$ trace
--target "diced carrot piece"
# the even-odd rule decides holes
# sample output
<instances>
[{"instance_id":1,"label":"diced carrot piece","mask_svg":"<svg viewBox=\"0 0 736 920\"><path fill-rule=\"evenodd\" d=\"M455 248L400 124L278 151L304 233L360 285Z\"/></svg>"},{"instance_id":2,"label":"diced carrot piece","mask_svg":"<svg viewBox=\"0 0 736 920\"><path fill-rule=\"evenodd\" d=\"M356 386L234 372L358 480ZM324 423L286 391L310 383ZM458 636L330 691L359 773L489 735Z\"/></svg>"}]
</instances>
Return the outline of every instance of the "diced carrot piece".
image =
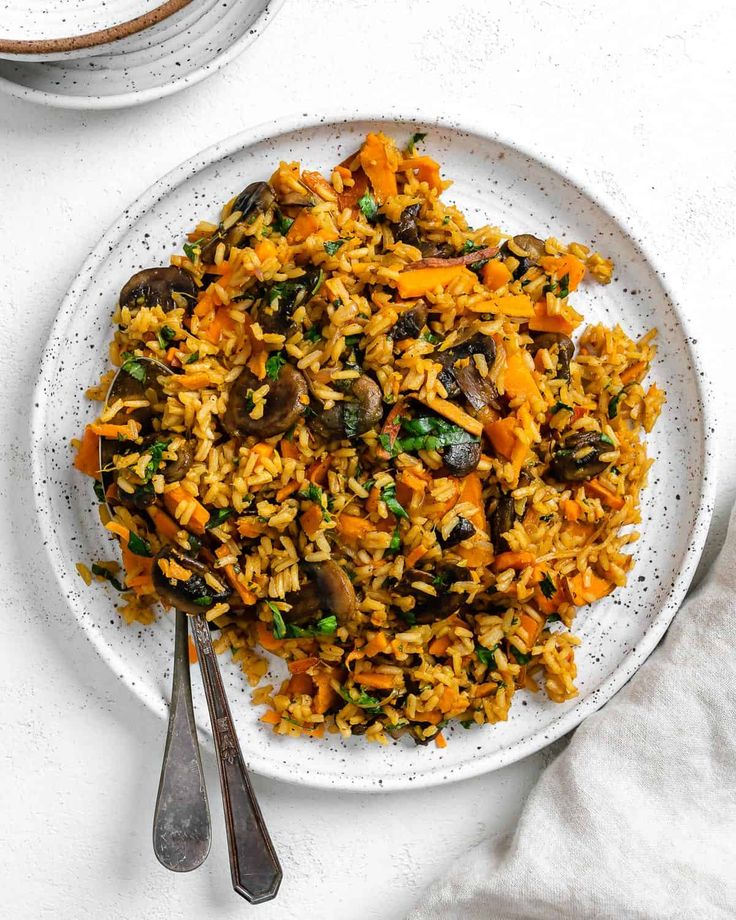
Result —
<instances>
[{"instance_id":1,"label":"diced carrot piece","mask_svg":"<svg viewBox=\"0 0 736 920\"><path fill-rule=\"evenodd\" d=\"M584 484L585 491L600 499L603 504L615 510L619 510L625 506L625 499L613 492L596 479L592 479Z\"/></svg>"},{"instance_id":2,"label":"diced carrot piece","mask_svg":"<svg viewBox=\"0 0 736 920\"><path fill-rule=\"evenodd\" d=\"M647 362L641 361L631 365L620 374L621 383L627 384L639 379L644 376L647 368Z\"/></svg>"},{"instance_id":3,"label":"diced carrot piece","mask_svg":"<svg viewBox=\"0 0 736 920\"><path fill-rule=\"evenodd\" d=\"M237 523L237 528L240 536L251 539L255 539L262 535L262 528L257 524L247 519L240 519Z\"/></svg>"},{"instance_id":4,"label":"diced carrot piece","mask_svg":"<svg viewBox=\"0 0 736 920\"><path fill-rule=\"evenodd\" d=\"M431 157L425 155L423 156L416 156L404 159L399 164L399 170L404 171L413 171L420 182L426 182L430 188L440 192L442 191L442 183L439 164Z\"/></svg>"},{"instance_id":5,"label":"diced carrot piece","mask_svg":"<svg viewBox=\"0 0 736 920\"><path fill-rule=\"evenodd\" d=\"M132 432L129 424L121 425L106 423L95 423L88 426L94 434L104 438L113 439L120 437L129 438Z\"/></svg>"},{"instance_id":6,"label":"diced carrot piece","mask_svg":"<svg viewBox=\"0 0 736 920\"><path fill-rule=\"evenodd\" d=\"M159 535L168 540L175 541L180 529L175 520L155 505L151 505L146 509L153 523L156 530Z\"/></svg>"},{"instance_id":7,"label":"diced carrot piece","mask_svg":"<svg viewBox=\"0 0 736 920\"><path fill-rule=\"evenodd\" d=\"M483 427L490 440L497 454L511 460L514 447L517 439L514 434L514 430L518 424L518 420L514 415L488 423Z\"/></svg>"},{"instance_id":8,"label":"diced carrot piece","mask_svg":"<svg viewBox=\"0 0 736 920\"><path fill-rule=\"evenodd\" d=\"M402 298L412 298L422 296L439 288L445 287L468 271L462 264L435 268L407 269L400 273L397 280L398 291Z\"/></svg>"},{"instance_id":9,"label":"diced carrot piece","mask_svg":"<svg viewBox=\"0 0 736 920\"><path fill-rule=\"evenodd\" d=\"M165 356L165 362L170 366L176 368L181 368L181 362L180 362L177 354L178 350L175 346L172 346L167 349Z\"/></svg>"},{"instance_id":10,"label":"diced carrot piece","mask_svg":"<svg viewBox=\"0 0 736 920\"><path fill-rule=\"evenodd\" d=\"M523 397L529 399L539 398L539 390L535 380L525 361L521 352L516 352L507 357L507 364L503 374L503 381L506 394L512 398Z\"/></svg>"},{"instance_id":11,"label":"diced carrot piece","mask_svg":"<svg viewBox=\"0 0 736 920\"><path fill-rule=\"evenodd\" d=\"M368 687L376 689L390 689L394 687L395 681L395 675L380 672L365 671L354 675L355 682Z\"/></svg>"},{"instance_id":12,"label":"diced carrot piece","mask_svg":"<svg viewBox=\"0 0 736 920\"><path fill-rule=\"evenodd\" d=\"M250 357L247 363L248 368L259 380L263 380L266 374L266 364L268 353L263 350L258 350Z\"/></svg>"},{"instance_id":13,"label":"diced carrot piece","mask_svg":"<svg viewBox=\"0 0 736 920\"><path fill-rule=\"evenodd\" d=\"M320 225L318 218L314 215L310 209L304 208L300 212L289 229L286 236L287 240L290 244L299 244L305 241L308 237L319 229Z\"/></svg>"},{"instance_id":14,"label":"diced carrot piece","mask_svg":"<svg viewBox=\"0 0 736 920\"><path fill-rule=\"evenodd\" d=\"M230 308L225 306L220 306L215 313L212 321L207 329L202 335L214 344L218 344L223 334L234 330L237 324L230 314Z\"/></svg>"},{"instance_id":15,"label":"diced carrot piece","mask_svg":"<svg viewBox=\"0 0 736 920\"><path fill-rule=\"evenodd\" d=\"M179 385L182 389L193 390L205 388L211 383L209 375L203 371L198 373L178 375L177 378Z\"/></svg>"},{"instance_id":16,"label":"diced carrot piece","mask_svg":"<svg viewBox=\"0 0 736 920\"><path fill-rule=\"evenodd\" d=\"M281 721L281 715L274 710L268 710L260 717L260 721L266 724L275 725L279 724Z\"/></svg>"},{"instance_id":17,"label":"diced carrot piece","mask_svg":"<svg viewBox=\"0 0 736 920\"><path fill-rule=\"evenodd\" d=\"M372 657L377 654L384 651L389 648L389 642L384 632L379 630L367 643L363 649L366 657Z\"/></svg>"},{"instance_id":18,"label":"diced carrot piece","mask_svg":"<svg viewBox=\"0 0 736 920\"><path fill-rule=\"evenodd\" d=\"M443 749L447 747L447 742L442 732L438 732L434 739L436 745L439 749Z\"/></svg>"},{"instance_id":19,"label":"diced carrot piece","mask_svg":"<svg viewBox=\"0 0 736 920\"><path fill-rule=\"evenodd\" d=\"M512 274L502 261L494 259L487 262L481 271L481 276L484 284L489 288L494 291L506 285L513 278Z\"/></svg>"},{"instance_id":20,"label":"diced carrot piece","mask_svg":"<svg viewBox=\"0 0 736 920\"><path fill-rule=\"evenodd\" d=\"M316 535L320 530L323 519L322 508L315 504L311 504L309 508L300 515L300 526L310 539L314 539Z\"/></svg>"},{"instance_id":21,"label":"diced carrot piece","mask_svg":"<svg viewBox=\"0 0 736 920\"><path fill-rule=\"evenodd\" d=\"M336 528L343 540L353 545L357 545L365 535L369 533L374 529L374 525L366 519L355 515L351 515L344 513L336 517Z\"/></svg>"},{"instance_id":22,"label":"diced carrot piece","mask_svg":"<svg viewBox=\"0 0 736 920\"><path fill-rule=\"evenodd\" d=\"M378 507L378 502L380 495L379 489L375 486L370 489L368 498L365 503L366 511L370 514L376 512Z\"/></svg>"},{"instance_id":23,"label":"diced carrot piece","mask_svg":"<svg viewBox=\"0 0 736 920\"><path fill-rule=\"evenodd\" d=\"M438 710L431 710L423 712L416 712L413 722L414 721L422 723L424 722L437 725L442 719L442 713Z\"/></svg>"},{"instance_id":24,"label":"diced carrot piece","mask_svg":"<svg viewBox=\"0 0 736 920\"><path fill-rule=\"evenodd\" d=\"M338 194L338 206L341 212L347 208L354 210L357 208L357 203L365 194L368 189L368 178L363 169L361 167L351 174L355 183L349 188L345 188L344 192Z\"/></svg>"},{"instance_id":25,"label":"diced carrot piece","mask_svg":"<svg viewBox=\"0 0 736 920\"><path fill-rule=\"evenodd\" d=\"M527 635L527 645L530 649L535 643L537 637L541 631L543 625L525 612L520 615L520 626L523 628Z\"/></svg>"},{"instance_id":26,"label":"diced carrot piece","mask_svg":"<svg viewBox=\"0 0 736 920\"><path fill-rule=\"evenodd\" d=\"M562 500L560 503L560 509L564 517L568 521L574 522L579 519L581 512L581 508L578 502L573 500Z\"/></svg>"},{"instance_id":27,"label":"diced carrot piece","mask_svg":"<svg viewBox=\"0 0 736 920\"><path fill-rule=\"evenodd\" d=\"M297 480L292 480L276 492L276 502L282 502L300 488L300 484Z\"/></svg>"},{"instance_id":28,"label":"diced carrot piece","mask_svg":"<svg viewBox=\"0 0 736 920\"><path fill-rule=\"evenodd\" d=\"M584 277L586 269L585 264L579 259L571 254L565 254L558 256L543 256L540 260L540 265L546 272L559 280L568 275L568 290L574 292Z\"/></svg>"},{"instance_id":29,"label":"diced carrot piece","mask_svg":"<svg viewBox=\"0 0 736 920\"><path fill-rule=\"evenodd\" d=\"M204 534L205 527L210 518L210 514L202 504L181 486L177 485L175 487L164 492L163 496L164 504L171 515L176 519L176 510L179 504L182 500L195 501L195 509L188 521L186 528L200 535Z\"/></svg>"},{"instance_id":30,"label":"diced carrot piece","mask_svg":"<svg viewBox=\"0 0 736 920\"><path fill-rule=\"evenodd\" d=\"M258 442L250 449L261 457L270 458L274 452L274 445L264 442Z\"/></svg>"},{"instance_id":31,"label":"diced carrot piece","mask_svg":"<svg viewBox=\"0 0 736 920\"><path fill-rule=\"evenodd\" d=\"M590 603L607 595L612 589L613 585L607 580L600 577L592 572L588 572L586 579L580 572L568 580L568 585L573 602L576 606L580 606Z\"/></svg>"},{"instance_id":32,"label":"diced carrot piece","mask_svg":"<svg viewBox=\"0 0 736 920\"><path fill-rule=\"evenodd\" d=\"M291 674L297 674L304 673L319 664L319 658L315 657L304 657L306 658L297 659L290 661L287 666Z\"/></svg>"},{"instance_id":33,"label":"diced carrot piece","mask_svg":"<svg viewBox=\"0 0 736 920\"><path fill-rule=\"evenodd\" d=\"M268 651L277 651L284 647L285 640L276 638L269 627L265 622L259 620L255 625L257 640L262 647Z\"/></svg>"},{"instance_id":34,"label":"diced carrot piece","mask_svg":"<svg viewBox=\"0 0 736 920\"><path fill-rule=\"evenodd\" d=\"M303 673L296 673L289 680L287 690L293 694L312 694L314 687L313 681L309 674Z\"/></svg>"},{"instance_id":35,"label":"diced carrot piece","mask_svg":"<svg viewBox=\"0 0 736 920\"><path fill-rule=\"evenodd\" d=\"M261 239L255 245L254 250L260 261L263 262L270 258L276 257L277 252L277 248L271 240L265 239Z\"/></svg>"},{"instance_id":36,"label":"diced carrot piece","mask_svg":"<svg viewBox=\"0 0 736 920\"><path fill-rule=\"evenodd\" d=\"M428 648L429 653L437 657L444 655L452 641L451 637L447 634L443 635L443 636L435 638L430 644Z\"/></svg>"},{"instance_id":37,"label":"diced carrot piece","mask_svg":"<svg viewBox=\"0 0 736 920\"><path fill-rule=\"evenodd\" d=\"M257 599L256 595L247 588L231 563L222 567L225 575L230 584L240 597L246 606L250 606L256 603ZM218 557L222 557L228 555L229 551L226 546L220 546L215 552Z\"/></svg>"},{"instance_id":38,"label":"diced carrot piece","mask_svg":"<svg viewBox=\"0 0 736 920\"><path fill-rule=\"evenodd\" d=\"M495 683L489 682L488 683L478 684L471 691L471 696L474 698L482 698L489 695L497 690L499 686Z\"/></svg>"},{"instance_id":39,"label":"diced carrot piece","mask_svg":"<svg viewBox=\"0 0 736 920\"><path fill-rule=\"evenodd\" d=\"M327 671L317 671L312 678L317 688L317 693L314 699L314 711L319 714L323 714L329 710L334 704L337 701L338 697L331 683L334 673L331 669Z\"/></svg>"},{"instance_id":40,"label":"diced carrot piece","mask_svg":"<svg viewBox=\"0 0 736 920\"><path fill-rule=\"evenodd\" d=\"M360 163L372 186L377 200L380 204L397 194L396 172L400 161L400 156L392 141L382 133L369 132L359 154Z\"/></svg>"},{"instance_id":41,"label":"diced carrot piece","mask_svg":"<svg viewBox=\"0 0 736 920\"><path fill-rule=\"evenodd\" d=\"M421 546L414 547L406 556L406 568L411 568L427 553L427 548L420 545Z\"/></svg>"},{"instance_id":42,"label":"diced carrot piece","mask_svg":"<svg viewBox=\"0 0 736 920\"><path fill-rule=\"evenodd\" d=\"M499 572L511 568L520 570L531 564L536 560L532 553L524 551L517 552L511 551L500 553L495 559L494 568Z\"/></svg>"},{"instance_id":43,"label":"diced carrot piece","mask_svg":"<svg viewBox=\"0 0 736 920\"><path fill-rule=\"evenodd\" d=\"M322 486L326 483L327 474L332 462L332 455L326 454L321 460L312 464L307 470L307 479L313 483Z\"/></svg>"},{"instance_id":44,"label":"diced carrot piece","mask_svg":"<svg viewBox=\"0 0 736 920\"><path fill-rule=\"evenodd\" d=\"M99 436L93 431L92 426L87 425L85 430L73 464L76 469L85 474L98 480L101 478L100 473L99 446Z\"/></svg>"},{"instance_id":45,"label":"diced carrot piece","mask_svg":"<svg viewBox=\"0 0 736 920\"><path fill-rule=\"evenodd\" d=\"M283 437L279 443L279 451L282 457L289 459L298 459L300 455L299 451L295 443Z\"/></svg>"},{"instance_id":46,"label":"diced carrot piece","mask_svg":"<svg viewBox=\"0 0 736 920\"><path fill-rule=\"evenodd\" d=\"M539 314L528 319L528 327L530 331L558 333L569 335L576 329L574 324L561 315L548 316L545 314Z\"/></svg>"}]
</instances>

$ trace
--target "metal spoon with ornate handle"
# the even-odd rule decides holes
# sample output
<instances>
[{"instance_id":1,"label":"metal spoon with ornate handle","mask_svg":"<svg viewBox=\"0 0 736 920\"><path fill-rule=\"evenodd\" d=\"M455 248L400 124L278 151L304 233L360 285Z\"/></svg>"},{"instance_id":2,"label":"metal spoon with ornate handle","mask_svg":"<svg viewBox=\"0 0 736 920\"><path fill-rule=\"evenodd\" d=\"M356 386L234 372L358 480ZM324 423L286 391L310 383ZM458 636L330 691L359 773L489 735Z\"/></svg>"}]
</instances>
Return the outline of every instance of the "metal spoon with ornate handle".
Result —
<instances>
[{"instance_id":1,"label":"metal spoon with ornate handle","mask_svg":"<svg viewBox=\"0 0 736 920\"><path fill-rule=\"evenodd\" d=\"M190 617L192 630L202 674L215 744L224 805L233 886L235 891L252 903L260 903L274 898L282 880L282 871L254 794L236 735L211 639L205 609L217 600L211 589L204 580L205 574L216 581L216 574L175 547L164 547L157 555L153 568L154 583L159 597ZM164 373L172 373L167 367L151 359L136 358L136 363L143 366L144 384L156 386L158 378ZM160 560L173 560L179 569L184 568L190 572L190 579L168 577Z\"/></svg>"},{"instance_id":2,"label":"metal spoon with ornate handle","mask_svg":"<svg viewBox=\"0 0 736 920\"><path fill-rule=\"evenodd\" d=\"M175 614L175 637L171 700L167 734L153 824L153 846L156 857L169 870L181 872L190 871L201 865L209 853L211 842L211 821L192 703L188 646L188 619L186 614L177 610ZM169 373L169 369L155 360L137 359L132 374L124 370L119 370L111 382L106 403L111 406L116 400L143 396L147 388L159 390L158 379L161 373ZM111 479L107 469L113 454L121 448L119 443L100 440L100 467L102 484L106 499ZM144 424L150 419L150 411L138 409L124 418L132 417Z\"/></svg>"}]
</instances>

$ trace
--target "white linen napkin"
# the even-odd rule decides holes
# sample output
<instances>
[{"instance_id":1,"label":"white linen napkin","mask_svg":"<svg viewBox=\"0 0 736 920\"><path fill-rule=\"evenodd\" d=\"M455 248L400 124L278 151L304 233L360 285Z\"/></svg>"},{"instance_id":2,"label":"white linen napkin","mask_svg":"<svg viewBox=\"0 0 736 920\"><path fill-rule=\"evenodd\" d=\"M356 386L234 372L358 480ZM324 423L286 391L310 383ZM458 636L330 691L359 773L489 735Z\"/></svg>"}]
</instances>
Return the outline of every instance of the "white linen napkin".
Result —
<instances>
[{"instance_id":1,"label":"white linen napkin","mask_svg":"<svg viewBox=\"0 0 736 920\"><path fill-rule=\"evenodd\" d=\"M525 805L516 830L509 839L479 844L452 866L445 879L436 883L410 920L576 920L580 918L627 918L707 920L736 917L736 509L721 554L699 587L686 600L660 646L616 697L577 729L568 746L544 772Z\"/></svg>"}]
</instances>

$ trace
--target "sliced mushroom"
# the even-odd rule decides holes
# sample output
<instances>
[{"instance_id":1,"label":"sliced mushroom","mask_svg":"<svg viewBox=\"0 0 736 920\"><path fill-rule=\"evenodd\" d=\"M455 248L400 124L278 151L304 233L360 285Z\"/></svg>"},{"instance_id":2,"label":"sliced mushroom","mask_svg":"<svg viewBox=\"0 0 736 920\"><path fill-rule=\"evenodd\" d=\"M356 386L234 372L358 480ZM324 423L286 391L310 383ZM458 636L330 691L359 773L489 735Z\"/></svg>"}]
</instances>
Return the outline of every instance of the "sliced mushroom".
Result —
<instances>
[{"instance_id":1,"label":"sliced mushroom","mask_svg":"<svg viewBox=\"0 0 736 920\"><path fill-rule=\"evenodd\" d=\"M144 307L161 306L164 311L169 312L178 306L172 294L178 294L186 298L189 303L197 300L197 286L191 275L179 267L171 266L144 269L134 274L122 288L119 297L120 308L126 307L134 314Z\"/></svg>"},{"instance_id":2,"label":"sliced mushroom","mask_svg":"<svg viewBox=\"0 0 736 920\"><path fill-rule=\"evenodd\" d=\"M398 241L419 249L424 258L435 257L448 258L454 255L452 247L446 243L436 243L423 239L417 224L422 205L417 203L408 206L403 210L398 221L393 226L394 238Z\"/></svg>"},{"instance_id":3,"label":"sliced mushroom","mask_svg":"<svg viewBox=\"0 0 736 920\"><path fill-rule=\"evenodd\" d=\"M383 406L381 390L374 380L364 374L352 381L348 393L348 398L338 401L329 410L315 415L309 425L325 438L350 438L379 427L383 416Z\"/></svg>"},{"instance_id":4,"label":"sliced mushroom","mask_svg":"<svg viewBox=\"0 0 736 920\"><path fill-rule=\"evenodd\" d=\"M463 366L454 368L453 375L460 389L473 409L478 410L490 406L497 411L502 410L498 391L494 383L488 378L482 376L473 362Z\"/></svg>"},{"instance_id":5,"label":"sliced mushroom","mask_svg":"<svg viewBox=\"0 0 736 920\"><path fill-rule=\"evenodd\" d=\"M203 263L213 263L218 245L222 242L226 247L226 257L228 248L241 246L244 240L251 235L247 231L247 224L251 223L257 214L267 212L275 200L275 194L272 188L268 183L261 181L249 184L234 200L227 221L237 212L239 216L233 224L229 224L226 230L222 222L216 232L204 242L201 248L200 258Z\"/></svg>"},{"instance_id":6,"label":"sliced mushroom","mask_svg":"<svg viewBox=\"0 0 736 920\"><path fill-rule=\"evenodd\" d=\"M159 597L163 602L191 615L203 613L217 604L227 601L232 592L220 579L219 575L197 560L193 559L174 547L166 546L155 556L153 567L153 583ZM189 578L174 577L181 571L189 572Z\"/></svg>"},{"instance_id":7,"label":"sliced mushroom","mask_svg":"<svg viewBox=\"0 0 736 920\"><path fill-rule=\"evenodd\" d=\"M525 274L532 265L538 264L540 259L546 254L545 241L530 234L522 234L514 237L501 247L501 253L504 258L511 256L518 261L518 265L513 272L513 276L516 281Z\"/></svg>"},{"instance_id":8,"label":"sliced mushroom","mask_svg":"<svg viewBox=\"0 0 736 920\"><path fill-rule=\"evenodd\" d=\"M494 549L497 554L508 549L508 543L504 535L512 529L515 521L515 503L511 492L502 491L498 498L496 506L489 519L491 536Z\"/></svg>"},{"instance_id":9,"label":"sliced mushroom","mask_svg":"<svg viewBox=\"0 0 736 920\"><path fill-rule=\"evenodd\" d=\"M254 316L265 333L290 334L295 329L292 319L294 313L299 306L306 303L317 294L324 280L324 273L316 266L308 266L302 276L273 284L268 287L255 307Z\"/></svg>"},{"instance_id":10,"label":"sliced mushroom","mask_svg":"<svg viewBox=\"0 0 736 920\"><path fill-rule=\"evenodd\" d=\"M609 466L610 461L600 460L601 455L609 453L614 449L612 444L598 432L592 431L576 432L567 437L562 446L553 453L550 468L552 473L557 479L565 481L582 481L590 479L599 474Z\"/></svg>"},{"instance_id":11,"label":"sliced mushroom","mask_svg":"<svg viewBox=\"0 0 736 920\"><path fill-rule=\"evenodd\" d=\"M446 538L443 538L439 532L437 533L438 541L442 547L446 549L456 545L470 538L475 534L476 530L475 526L466 518L459 516L456 523Z\"/></svg>"},{"instance_id":12,"label":"sliced mushroom","mask_svg":"<svg viewBox=\"0 0 736 920\"><path fill-rule=\"evenodd\" d=\"M304 414L307 403L307 383L301 372L288 363L280 369L277 380L261 380L247 368L243 369L231 387L226 410L222 418L222 424L226 432L233 437L244 437L251 435L267 438L285 431ZM252 393L265 384L269 386L262 417L257 419L251 418L252 404Z\"/></svg>"},{"instance_id":13,"label":"sliced mushroom","mask_svg":"<svg viewBox=\"0 0 736 920\"><path fill-rule=\"evenodd\" d=\"M307 577L298 592L289 592L284 599L291 605L291 609L284 614L284 619L293 624L300 625L318 619L320 614L334 615L340 624L349 619L357 609L357 601L354 589L345 571L338 564L331 560L317 563L302 563L301 572Z\"/></svg>"},{"instance_id":14,"label":"sliced mushroom","mask_svg":"<svg viewBox=\"0 0 736 920\"><path fill-rule=\"evenodd\" d=\"M392 329L390 334L395 341L418 338L427 321L428 310L426 302L420 299L414 307L401 314Z\"/></svg>"},{"instance_id":15,"label":"sliced mushroom","mask_svg":"<svg viewBox=\"0 0 736 920\"><path fill-rule=\"evenodd\" d=\"M470 359L462 364L470 369L464 376L466 384L471 377L478 380L478 387L483 386L483 380L472 359L473 354L481 354L485 356L488 366L492 365L495 359L496 349L495 342L491 337L469 331L466 338L444 351L435 352L435 360L442 365L443 369L437 377L445 388L449 399L455 399L460 395L461 389L455 370L456 363L464 359Z\"/></svg>"},{"instance_id":16,"label":"sliced mushroom","mask_svg":"<svg viewBox=\"0 0 736 920\"><path fill-rule=\"evenodd\" d=\"M570 380L570 362L573 356L575 347L571 339L566 335L559 333L543 333L534 337L532 344L528 348L530 354L534 355L541 349L545 349L551 352L557 347L558 379Z\"/></svg>"},{"instance_id":17,"label":"sliced mushroom","mask_svg":"<svg viewBox=\"0 0 736 920\"><path fill-rule=\"evenodd\" d=\"M177 482L183 479L194 462L194 457L195 451L192 442L187 440L182 442L176 449L176 459L171 461L165 462L163 473L164 480L168 483Z\"/></svg>"},{"instance_id":18,"label":"sliced mushroom","mask_svg":"<svg viewBox=\"0 0 736 920\"><path fill-rule=\"evenodd\" d=\"M481 446L479 441L473 440L447 446L439 451L447 472L454 476L464 477L477 468L481 455Z\"/></svg>"},{"instance_id":19,"label":"sliced mushroom","mask_svg":"<svg viewBox=\"0 0 736 920\"><path fill-rule=\"evenodd\" d=\"M449 590L454 582L467 578L467 571L455 566L447 566L432 573L417 569L408 570L394 588L395 593L402 597L413 597L415 601L412 611L417 623L425 624L446 618L457 612L462 606L462 598L460 594ZM416 587L416 583L421 583L433 586L438 594L431 595Z\"/></svg>"},{"instance_id":20,"label":"sliced mushroom","mask_svg":"<svg viewBox=\"0 0 736 920\"><path fill-rule=\"evenodd\" d=\"M307 194L294 191L282 193L278 197L278 203L280 207L287 208L304 208L313 207L315 203L314 198Z\"/></svg>"},{"instance_id":21,"label":"sliced mushroom","mask_svg":"<svg viewBox=\"0 0 736 920\"><path fill-rule=\"evenodd\" d=\"M109 406L119 400L126 401L130 400L147 401L149 405L131 409L121 409L110 421L114 424L126 424L131 418L142 426L142 434L147 434L150 429L150 423L155 414L155 407L166 399L161 378L172 373L171 369L157 360L141 356L135 356L125 362L115 376L108 391L105 403Z\"/></svg>"}]
</instances>

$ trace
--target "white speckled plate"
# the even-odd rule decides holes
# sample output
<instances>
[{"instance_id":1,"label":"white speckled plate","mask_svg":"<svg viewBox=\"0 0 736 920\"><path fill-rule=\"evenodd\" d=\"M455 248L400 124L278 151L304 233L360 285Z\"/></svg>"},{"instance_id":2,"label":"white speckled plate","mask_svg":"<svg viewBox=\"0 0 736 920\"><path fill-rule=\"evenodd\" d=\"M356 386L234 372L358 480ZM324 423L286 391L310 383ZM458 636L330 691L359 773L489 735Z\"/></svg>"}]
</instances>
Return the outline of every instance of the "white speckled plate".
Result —
<instances>
[{"instance_id":1,"label":"white speckled plate","mask_svg":"<svg viewBox=\"0 0 736 920\"><path fill-rule=\"evenodd\" d=\"M487 221L512 231L589 242L616 260L615 280L609 287L585 286L575 304L589 319L621 324L637 336L654 325L660 329L659 352L651 377L668 392L667 406L648 446L656 461L643 497L642 539L636 545L636 563L627 588L580 612L575 629L583 641L578 655L580 697L560 707L543 695L517 694L508 723L467 730L451 728L446 749L419 747L403 741L380 747L360 740L291 740L276 736L259 721L240 671L222 661L246 759L261 774L307 785L356 790L396 790L442 783L493 770L546 746L596 710L626 682L656 646L685 594L701 551L710 518L713 480L703 373L680 316L654 266L622 224L588 192L573 184L549 165L484 132L412 120L386 120L383 129L403 140L415 130L428 131L427 148L455 183L445 196L465 210L474 226ZM325 170L354 150L375 119L304 123L304 119L256 128L207 150L170 173L129 208L103 238L82 269L61 308L43 360L33 414L34 477L40 521L53 567L74 616L116 675L155 711L165 716L173 635L173 620L164 616L152 628L126 627L112 609L115 597L107 585L83 586L74 564L116 555L98 521L90 482L72 470L69 443L94 413L82 394L105 366L111 314L119 289L133 272L147 265L165 264L198 218L214 218L221 204L251 181L269 176L279 159L296 159ZM205 703L195 678L195 704L202 724L206 726Z\"/></svg>"},{"instance_id":2,"label":"white speckled plate","mask_svg":"<svg viewBox=\"0 0 736 920\"><path fill-rule=\"evenodd\" d=\"M265 30L284 0L200 0L158 26L116 42L107 53L89 57L51 61L22 61L0 60L0 90L19 98L51 107L78 109L113 109L138 105L173 94L205 79L242 53Z\"/></svg>"}]
</instances>

